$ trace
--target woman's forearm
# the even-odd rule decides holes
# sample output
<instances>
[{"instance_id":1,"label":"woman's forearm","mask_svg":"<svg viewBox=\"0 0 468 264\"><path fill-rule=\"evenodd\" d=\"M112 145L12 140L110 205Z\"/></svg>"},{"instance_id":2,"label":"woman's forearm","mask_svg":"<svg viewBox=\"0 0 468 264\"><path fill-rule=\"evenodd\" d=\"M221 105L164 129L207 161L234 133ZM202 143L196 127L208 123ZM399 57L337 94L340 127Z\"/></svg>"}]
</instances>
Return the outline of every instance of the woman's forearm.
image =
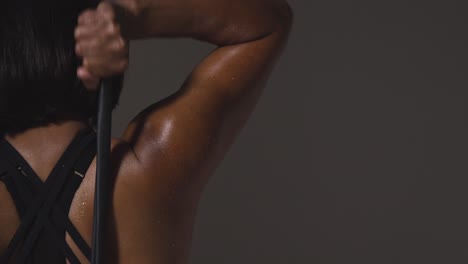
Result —
<instances>
[{"instance_id":1,"label":"woman's forearm","mask_svg":"<svg viewBox=\"0 0 468 264\"><path fill-rule=\"evenodd\" d=\"M288 22L291 15L289 5L283 0L117 0L116 3L125 7L129 12L125 20L125 28L127 36L131 39L162 37L182 37L193 38L205 41L221 46L246 42L261 38L272 33L281 25Z\"/></svg>"}]
</instances>

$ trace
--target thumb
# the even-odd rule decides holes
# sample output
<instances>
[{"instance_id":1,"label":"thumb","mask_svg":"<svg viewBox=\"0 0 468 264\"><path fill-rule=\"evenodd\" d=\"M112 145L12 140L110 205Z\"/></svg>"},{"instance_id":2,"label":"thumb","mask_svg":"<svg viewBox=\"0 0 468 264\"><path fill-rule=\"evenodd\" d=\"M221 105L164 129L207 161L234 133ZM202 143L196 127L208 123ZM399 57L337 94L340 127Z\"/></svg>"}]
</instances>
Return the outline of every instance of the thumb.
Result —
<instances>
[{"instance_id":1,"label":"thumb","mask_svg":"<svg viewBox=\"0 0 468 264\"><path fill-rule=\"evenodd\" d=\"M86 88L86 89L91 90L97 90L100 80L99 78L93 75L87 70L83 67L79 67L77 70L77 75L81 80Z\"/></svg>"}]
</instances>

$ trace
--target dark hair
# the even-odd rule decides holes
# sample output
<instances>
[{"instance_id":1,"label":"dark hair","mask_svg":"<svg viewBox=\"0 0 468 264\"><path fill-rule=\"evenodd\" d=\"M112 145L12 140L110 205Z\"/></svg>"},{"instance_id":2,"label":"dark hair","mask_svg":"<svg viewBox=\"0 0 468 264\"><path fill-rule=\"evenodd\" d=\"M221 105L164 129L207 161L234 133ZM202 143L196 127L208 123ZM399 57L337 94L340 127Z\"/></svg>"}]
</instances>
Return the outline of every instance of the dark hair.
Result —
<instances>
[{"instance_id":1,"label":"dark hair","mask_svg":"<svg viewBox=\"0 0 468 264\"><path fill-rule=\"evenodd\" d=\"M95 0L10 0L3 1L0 11L0 132L18 132L29 128L63 120L64 116L84 118L94 125L97 108L97 92L93 92L86 89L76 74L77 67L81 64L81 60L75 55L74 48L75 44L74 33L78 16L84 9L96 7L99 2ZM114 92L113 107L117 104L123 81L123 74L116 79L118 91Z\"/></svg>"}]
</instances>

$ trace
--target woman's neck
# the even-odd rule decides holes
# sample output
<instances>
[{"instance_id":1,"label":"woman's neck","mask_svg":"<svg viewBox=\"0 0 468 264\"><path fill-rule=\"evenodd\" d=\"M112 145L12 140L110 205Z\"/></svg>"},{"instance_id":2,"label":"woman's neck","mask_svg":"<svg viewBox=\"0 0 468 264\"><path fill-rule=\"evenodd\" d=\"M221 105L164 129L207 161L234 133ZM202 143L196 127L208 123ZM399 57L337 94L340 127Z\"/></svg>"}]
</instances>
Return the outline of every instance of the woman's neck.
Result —
<instances>
[{"instance_id":1,"label":"woman's neck","mask_svg":"<svg viewBox=\"0 0 468 264\"><path fill-rule=\"evenodd\" d=\"M76 135L80 131L90 126L86 122L77 120L68 120L57 123L39 127L31 128L25 131L18 133L5 135L5 139L16 148L16 149L25 159L42 180L46 178L60 157Z\"/></svg>"}]
</instances>

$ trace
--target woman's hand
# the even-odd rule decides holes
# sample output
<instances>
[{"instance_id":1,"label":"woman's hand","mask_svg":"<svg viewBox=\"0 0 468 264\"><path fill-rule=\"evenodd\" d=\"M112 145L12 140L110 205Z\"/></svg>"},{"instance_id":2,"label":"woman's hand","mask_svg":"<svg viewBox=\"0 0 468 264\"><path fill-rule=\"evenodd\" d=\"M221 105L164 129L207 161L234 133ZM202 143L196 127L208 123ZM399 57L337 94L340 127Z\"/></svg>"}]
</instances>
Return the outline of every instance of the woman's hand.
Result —
<instances>
[{"instance_id":1,"label":"woman's hand","mask_svg":"<svg viewBox=\"0 0 468 264\"><path fill-rule=\"evenodd\" d=\"M107 77L124 72L128 65L129 48L128 41L123 38L119 22L117 21L116 10L114 6L106 2L101 2L96 10L85 10L78 18L78 24L75 31L75 36L76 42L75 51L77 55L83 58L83 65L77 69L77 75L83 82L86 88L92 90L97 89L101 78Z\"/></svg>"}]
</instances>

